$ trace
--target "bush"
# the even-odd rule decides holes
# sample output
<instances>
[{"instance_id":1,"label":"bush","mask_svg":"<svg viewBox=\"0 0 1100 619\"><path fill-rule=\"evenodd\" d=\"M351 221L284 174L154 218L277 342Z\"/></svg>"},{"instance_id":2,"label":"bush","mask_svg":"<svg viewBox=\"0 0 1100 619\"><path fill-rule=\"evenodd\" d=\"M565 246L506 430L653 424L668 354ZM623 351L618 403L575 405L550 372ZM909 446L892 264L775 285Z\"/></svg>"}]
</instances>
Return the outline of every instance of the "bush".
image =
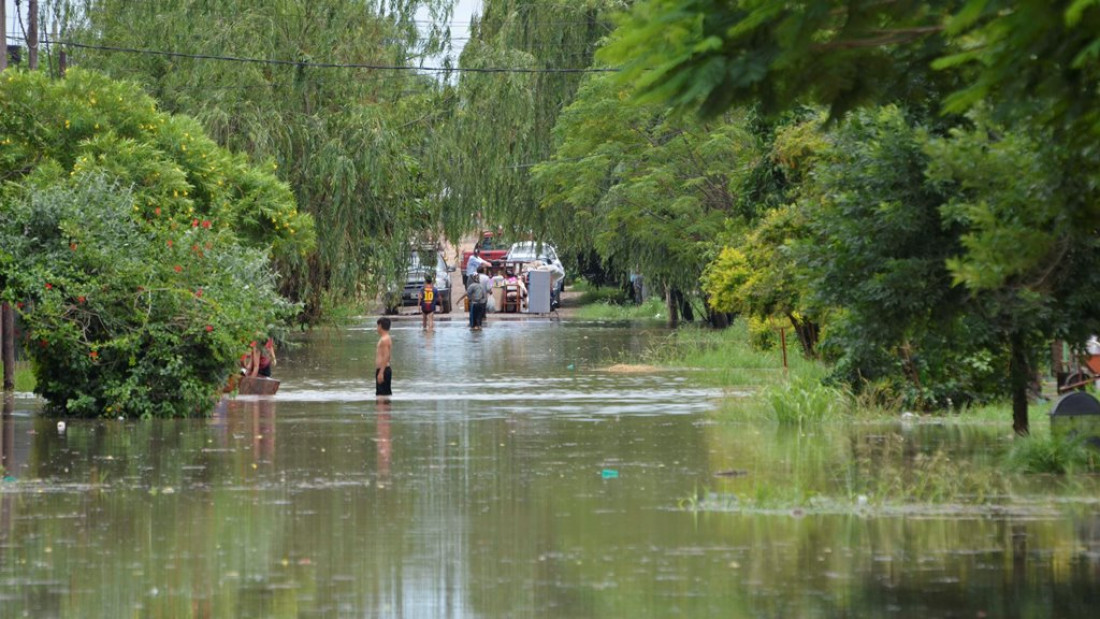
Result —
<instances>
[{"instance_id":1,"label":"bush","mask_svg":"<svg viewBox=\"0 0 1100 619\"><path fill-rule=\"evenodd\" d=\"M1082 440L1055 436L1040 437L1028 436L1026 437L1017 437L1007 455L1008 469L1023 473L1070 474L1077 470L1088 469L1092 463L1092 455Z\"/></svg>"},{"instance_id":2,"label":"bush","mask_svg":"<svg viewBox=\"0 0 1100 619\"><path fill-rule=\"evenodd\" d=\"M763 395L770 408L775 420L780 424L797 425L808 423L815 423L838 417L846 413L850 406L849 400L844 393L836 389L814 382L797 379L767 388Z\"/></svg>"},{"instance_id":3,"label":"bush","mask_svg":"<svg viewBox=\"0 0 1100 619\"><path fill-rule=\"evenodd\" d=\"M80 180L30 192L27 198L9 205L0 215L0 240L7 252L0 262L11 298L24 321L25 347L35 373L35 390L55 408L73 416L185 416L204 413L212 407L219 387L232 370L250 338L254 339L294 308L278 297L265 253L240 246L231 232L200 221L186 228L150 227L136 217L132 194L100 176L82 176Z\"/></svg>"},{"instance_id":4,"label":"bush","mask_svg":"<svg viewBox=\"0 0 1100 619\"><path fill-rule=\"evenodd\" d=\"M36 382L35 391L49 400L51 406L73 415L182 416L205 413L248 341L268 332L292 308L276 294L269 257L296 260L313 247L313 219L298 211L290 188L274 175L274 163L258 166L214 143L194 119L166 114L134 84L112 80L100 74L74 69L60 81L39 72L6 71L0 81L0 179L7 181L0 186L0 294L19 310L25 325L25 344Z\"/></svg>"}]
</instances>

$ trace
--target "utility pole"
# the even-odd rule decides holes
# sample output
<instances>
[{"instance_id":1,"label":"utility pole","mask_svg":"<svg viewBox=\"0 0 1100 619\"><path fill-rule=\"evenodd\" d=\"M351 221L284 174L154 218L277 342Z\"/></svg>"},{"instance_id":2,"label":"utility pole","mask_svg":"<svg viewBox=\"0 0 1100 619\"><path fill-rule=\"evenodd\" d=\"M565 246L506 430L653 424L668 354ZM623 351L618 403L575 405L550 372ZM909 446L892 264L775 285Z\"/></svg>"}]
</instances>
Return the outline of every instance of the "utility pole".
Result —
<instances>
[{"instance_id":1,"label":"utility pole","mask_svg":"<svg viewBox=\"0 0 1100 619\"><path fill-rule=\"evenodd\" d=\"M7 65L7 27L6 4L6 0L0 0L0 49L0 71L6 70Z\"/></svg>"},{"instance_id":2,"label":"utility pole","mask_svg":"<svg viewBox=\"0 0 1100 619\"><path fill-rule=\"evenodd\" d=\"M36 70L38 66L38 0L28 0L28 28L27 32L28 56L28 65L30 70Z\"/></svg>"},{"instance_id":3,"label":"utility pole","mask_svg":"<svg viewBox=\"0 0 1100 619\"><path fill-rule=\"evenodd\" d=\"M3 376L3 391L14 391L14 364L15 360L14 331L14 313L10 305L5 302L0 307L0 348L2 348ZM4 52L6 53L6 46Z\"/></svg>"},{"instance_id":4,"label":"utility pole","mask_svg":"<svg viewBox=\"0 0 1100 619\"><path fill-rule=\"evenodd\" d=\"M9 316L11 312L9 304L3 303L0 307L0 362L3 366L2 388L4 392L14 390L14 342L9 343L14 334L14 319L11 323L12 327L9 331ZM7 29L6 0L0 0L0 71L6 70L8 53L7 46ZM2 432L0 432L0 440L2 440Z\"/></svg>"}]
</instances>

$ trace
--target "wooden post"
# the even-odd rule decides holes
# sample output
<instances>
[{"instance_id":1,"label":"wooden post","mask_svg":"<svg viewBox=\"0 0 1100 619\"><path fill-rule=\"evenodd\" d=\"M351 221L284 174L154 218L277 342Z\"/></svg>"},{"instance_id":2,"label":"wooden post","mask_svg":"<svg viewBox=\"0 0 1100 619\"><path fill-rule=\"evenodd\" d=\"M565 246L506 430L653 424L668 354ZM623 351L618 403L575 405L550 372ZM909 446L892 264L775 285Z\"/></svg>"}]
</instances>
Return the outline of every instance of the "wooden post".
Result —
<instances>
[{"instance_id":1,"label":"wooden post","mask_svg":"<svg viewBox=\"0 0 1100 619\"><path fill-rule=\"evenodd\" d=\"M28 59L28 65L30 70L36 70L38 67L38 0L28 0L28 27L27 31Z\"/></svg>"},{"instance_id":2,"label":"wooden post","mask_svg":"<svg viewBox=\"0 0 1100 619\"><path fill-rule=\"evenodd\" d=\"M785 329L781 328L780 331L781 340L782 358L783 366L785 374L788 372L788 361L787 346L785 334Z\"/></svg>"},{"instance_id":3,"label":"wooden post","mask_svg":"<svg viewBox=\"0 0 1100 619\"><path fill-rule=\"evenodd\" d=\"M15 360L14 331L14 313L9 303L3 303L0 307L0 345L3 368L3 391L14 391L14 364Z\"/></svg>"}]
</instances>

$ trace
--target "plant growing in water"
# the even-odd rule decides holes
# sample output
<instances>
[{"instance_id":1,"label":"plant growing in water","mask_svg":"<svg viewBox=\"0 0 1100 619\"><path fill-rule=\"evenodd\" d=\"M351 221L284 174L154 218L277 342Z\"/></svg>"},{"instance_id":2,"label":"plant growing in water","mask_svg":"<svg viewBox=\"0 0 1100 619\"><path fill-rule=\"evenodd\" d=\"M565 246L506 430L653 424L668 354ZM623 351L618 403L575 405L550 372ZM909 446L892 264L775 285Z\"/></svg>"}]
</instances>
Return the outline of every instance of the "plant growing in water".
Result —
<instances>
[{"instance_id":1,"label":"plant growing in water","mask_svg":"<svg viewBox=\"0 0 1100 619\"><path fill-rule=\"evenodd\" d=\"M1090 470L1095 468L1097 464L1096 451L1091 451L1081 438L1070 438L1058 436L1029 436L1016 438L1006 457L1008 468L1021 473L1071 474L1079 470Z\"/></svg>"},{"instance_id":2,"label":"plant growing in water","mask_svg":"<svg viewBox=\"0 0 1100 619\"><path fill-rule=\"evenodd\" d=\"M799 425L844 417L850 413L850 399L838 389L807 380L797 379L769 387L762 394L775 421L781 424Z\"/></svg>"}]
</instances>

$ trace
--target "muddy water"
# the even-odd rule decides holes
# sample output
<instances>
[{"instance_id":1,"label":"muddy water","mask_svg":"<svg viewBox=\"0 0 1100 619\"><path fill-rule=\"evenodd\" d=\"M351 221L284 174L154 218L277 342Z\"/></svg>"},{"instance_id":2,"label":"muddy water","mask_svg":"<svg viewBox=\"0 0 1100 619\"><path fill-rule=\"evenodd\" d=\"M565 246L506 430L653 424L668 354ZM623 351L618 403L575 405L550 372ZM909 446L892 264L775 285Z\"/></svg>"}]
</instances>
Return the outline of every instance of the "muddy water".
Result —
<instances>
[{"instance_id":1,"label":"muddy water","mask_svg":"<svg viewBox=\"0 0 1100 619\"><path fill-rule=\"evenodd\" d=\"M1100 604L1100 507L1089 500L1061 503L1062 490L1036 502L1041 508L1008 513L951 511L880 515L864 511L787 509L785 490L842 496L844 488L864 489L852 476L875 475L879 444L900 444L901 459L938 448L976 468L1004 442L999 429L876 428L810 433L722 421L715 413L719 396L689 372L614 375L599 368L658 343L661 333L592 324L497 322L483 333L469 333L457 323L441 323L431 336L401 322L394 329L395 398L389 406L376 404L370 382L375 337L368 327L313 334L279 358L283 388L275 400L237 399L203 422L71 422L61 435L55 421L33 416L34 401L17 399L3 422L2 455L7 477L0 485L0 616L425 617L905 616L1008 617L1095 616ZM776 492L775 509L695 512L681 507L698 498L745 495ZM1087 481L1066 493L1086 496L1096 488Z\"/></svg>"}]
</instances>

